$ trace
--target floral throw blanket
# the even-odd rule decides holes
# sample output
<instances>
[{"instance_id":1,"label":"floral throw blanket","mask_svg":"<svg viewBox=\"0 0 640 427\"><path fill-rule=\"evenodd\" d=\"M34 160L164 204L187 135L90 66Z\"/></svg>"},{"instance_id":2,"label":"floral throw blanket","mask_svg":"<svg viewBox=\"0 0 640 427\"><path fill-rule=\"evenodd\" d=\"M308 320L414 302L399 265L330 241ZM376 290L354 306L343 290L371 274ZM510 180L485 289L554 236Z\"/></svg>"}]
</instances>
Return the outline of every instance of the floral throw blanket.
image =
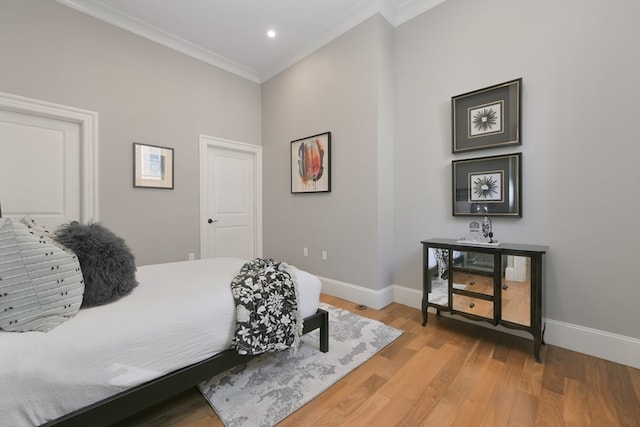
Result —
<instances>
[{"instance_id":1,"label":"floral throw blanket","mask_svg":"<svg viewBox=\"0 0 640 427\"><path fill-rule=\"evenodd\" d=\"M232 346L240 355L252 355L292 348L297 348L302 330L303 323L298 310L296 283L290 272L286 263L275 262L271 259L264 259L258 258L244 264L239 273L231 282L231 288L236 306L236 329L232 342Z\"/></svg>"}]
</instances>

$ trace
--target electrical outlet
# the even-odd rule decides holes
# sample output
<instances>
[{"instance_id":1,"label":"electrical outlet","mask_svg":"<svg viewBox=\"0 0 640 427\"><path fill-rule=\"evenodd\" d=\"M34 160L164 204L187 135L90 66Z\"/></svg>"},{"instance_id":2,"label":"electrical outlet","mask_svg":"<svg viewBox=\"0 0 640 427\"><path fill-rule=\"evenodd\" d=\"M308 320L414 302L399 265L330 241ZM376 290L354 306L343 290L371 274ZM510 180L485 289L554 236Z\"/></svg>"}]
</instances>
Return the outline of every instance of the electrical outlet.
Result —
<instances>
[{"instance_id":1,"label":"electrical outlet","mask_svg":"<svg viewBox=\"0 0 640 427\"><path fill-rule=\"evenodd\" d=\"M303 255L304 257L308 257L308 249L309 248L305 247L303 249Z\"/></svg>"},{"instance_id":2,"label":"electrical outlet","mask_svg":"<svg viewBox=\"0 0 640 427\"><path fill-rule=\"evenodd\" d=\"M189 253L188 255L188 259L191 261L195 260L195 254L193 253Z\"/></svg>"},{"instance_id":3,"label":"electrical outlet","mask_svg":"<svg viewBox=\"0 0 640 427\"><path fill-rule=\"evenodd\" d=\"M327 251L323 250L321 253L321 257L323 261L326 261L327 259Z\"/></svg>"}]
</instances>

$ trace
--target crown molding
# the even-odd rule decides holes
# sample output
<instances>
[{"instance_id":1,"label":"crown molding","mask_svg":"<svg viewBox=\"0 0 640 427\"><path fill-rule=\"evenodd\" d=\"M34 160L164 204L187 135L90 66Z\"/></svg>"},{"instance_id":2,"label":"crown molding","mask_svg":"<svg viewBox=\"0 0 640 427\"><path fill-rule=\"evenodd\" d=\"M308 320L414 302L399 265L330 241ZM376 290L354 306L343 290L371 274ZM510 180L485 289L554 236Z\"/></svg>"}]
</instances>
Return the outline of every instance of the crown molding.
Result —
<instances>
[{"instance_id":1,"label":"crown molding","mask_svg":"<svg viewBox=\"0 0 640 427\"><path fill-rule=\"evenodd\" d=\"M256 83L262 83L299 61L314 51L325 45L376 14L381 14L394 28L440 4L447 0L362 0L343 16L338 18L332 23L312 42L292 54L278 60L273 65L262 71L249 68L154 26L110 7L96 0L55 0L61 4L150 40Z\"/></svg>"},{"instance_id":2,"label":"crown molding","mask_svg":"<svg viewBox=\"0 0 640 427\"><path fill-rule=\"evenodd\" d=\"M329 25L322 34L311 43L299 50L275 63L259 75L260 83L268 80L305 57L337 38L351 29L377 14L382 15L394 28L442 3L447 0L363 0L352 9Z\"/></svg>"},{"instance_id":3,"label":"crown molding","mask_svg":"<svg viewBox=\"0 0 640 427\"><path fill-rule=\"evenodd\" d=\"M94 0L55 0L59 3L118 27L189 56L254 82L260 83L256 71L237 63L188 41L138 19L109 7L104 4Z\"/></svg>"},{"instance_id":4,"label":"crown molding","mask_svg":"<svg viewBox=\"0 0 640 427\"><path fill-rule=\"evenodd\" d=\"M403 24L412 19L445 2L447 0L387 0L386 3L393 3L393 6L390 7L391 11L391 16L384 16L391 24L394 28Z\"/></svg>"}]
</instances>

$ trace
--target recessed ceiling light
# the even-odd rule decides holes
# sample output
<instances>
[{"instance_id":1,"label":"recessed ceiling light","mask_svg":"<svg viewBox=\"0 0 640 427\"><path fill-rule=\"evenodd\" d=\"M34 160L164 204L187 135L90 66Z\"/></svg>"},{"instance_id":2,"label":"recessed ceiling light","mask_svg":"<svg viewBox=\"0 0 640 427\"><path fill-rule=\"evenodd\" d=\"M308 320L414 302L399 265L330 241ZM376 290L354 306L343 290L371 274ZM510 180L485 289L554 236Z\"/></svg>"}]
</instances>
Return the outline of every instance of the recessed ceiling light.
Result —
<instances>
[{"instance_id":1,"label":"recessed ceiling light","mask_svg":"<svg viewBox=\"0 0 640 427\"><path fill-rule=\"evenodd\" d=\"M275 38L276 36L276 32L273 30L268 30L267 32L267 36L270 38Z\"/></svg>"}]
</instances>

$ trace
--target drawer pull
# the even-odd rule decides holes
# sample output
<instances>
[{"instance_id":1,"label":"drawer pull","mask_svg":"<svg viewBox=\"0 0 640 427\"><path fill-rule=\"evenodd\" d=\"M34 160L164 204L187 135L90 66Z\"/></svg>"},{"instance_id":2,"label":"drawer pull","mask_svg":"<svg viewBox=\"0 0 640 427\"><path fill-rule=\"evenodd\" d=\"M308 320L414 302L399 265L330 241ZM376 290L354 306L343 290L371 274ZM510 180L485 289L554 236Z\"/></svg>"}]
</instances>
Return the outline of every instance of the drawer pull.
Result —
<instances>
[{"instance_id":1,"label":"drawer pull","mask_svg":"<svg viewBox=\"0 0 640 427\"><path fill-rule=\"evenodd\" d=\"M475 305L473 302L469 304L470 309L471 308L474 308L475 306Z\"/></svg>"},{"instance_id":2,"label":"drawer pull","mask_svg":"<svg viewBox=\"0 0 640 427\"><path fill-rule=\"evenodd\" d=\"M471 280L470 282L469 280L469 285L473 286L474 284L475 286L475 281Z\"/></svg>"},{"instance_id":3,"label":"drawer pull","mask_svg":"<svg viewBox=\"0 0 640 427\"><path fill-rule=\"evenodd\" d=\"M508 289L508 285L504 284L502 287L502 289L506 291Z\"/></svg>"}]
</instances>

